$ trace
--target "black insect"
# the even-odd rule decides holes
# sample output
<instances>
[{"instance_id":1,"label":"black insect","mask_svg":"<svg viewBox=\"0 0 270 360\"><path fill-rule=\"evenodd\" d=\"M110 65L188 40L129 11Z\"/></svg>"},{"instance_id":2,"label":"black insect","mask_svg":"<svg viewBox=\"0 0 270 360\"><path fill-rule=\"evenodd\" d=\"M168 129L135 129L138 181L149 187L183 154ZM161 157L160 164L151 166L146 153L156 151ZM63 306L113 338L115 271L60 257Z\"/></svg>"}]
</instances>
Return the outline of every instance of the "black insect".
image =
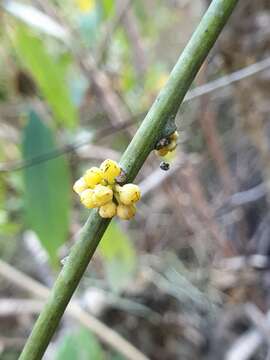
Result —
<instances>
[{"instance_id":1,"label":"black insect","mask_svg":"<svg viewBox=\"0 0 270 360\"><path fill-rule=\"evenodd\" d=\"M164 161L160 163L160 169L166 171L168 171L170 167L170 164Z\"/></svg>"}]
</instances>

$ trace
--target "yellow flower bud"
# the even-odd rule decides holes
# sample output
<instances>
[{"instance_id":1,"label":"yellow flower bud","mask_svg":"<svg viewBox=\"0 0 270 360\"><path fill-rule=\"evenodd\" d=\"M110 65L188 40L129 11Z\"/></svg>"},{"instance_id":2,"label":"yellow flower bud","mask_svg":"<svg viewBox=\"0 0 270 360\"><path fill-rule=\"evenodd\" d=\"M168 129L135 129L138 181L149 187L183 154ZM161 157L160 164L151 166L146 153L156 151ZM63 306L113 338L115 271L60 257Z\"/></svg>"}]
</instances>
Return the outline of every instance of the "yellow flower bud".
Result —
<instances>
[{"instance_id":1,"label":"yellow flower bud","mask_svg":"<svg viewBox=\"0 0 270 360\"><path fill-rule=\"evenodd\" d=\"M117 162L116 162L112 160L108 159L104 161L103 161L100 167L100 168L103 173L103 178L109 182L109 183L113 183L116 177L121 173L121 169Z\"/></svg>"},{"instance_id":2,"label":"yellow flower bud","mask_svg":"<svg viewBox=\"0 0 270 360\"><path fill-rule=\"evenodd\" d=\"M91 189L85 189L80 195L81 201L83 205L87 208L93 208L97 207L97 205L95 201L94 195L94 191Z\"/></svg>"},{"instance_id":3,"label":"yellow flower bud","mask_svg":"<svg viewBox=\"0 0 270 360\"><path fill-rule=\"evenodd\" d=\"M176 140L172 140L168 146L166 146L167 150L171 151L170 152L176 149L177 145L177 144Z\"/></svg>"},{"instance_id":4,"label":"yellow flower bud","mask_svg":"<svg viewBox=\"0 0 270 360\"><path fill-rule=\"evenodd\" d=\"M103 177L103 173L102 172L99 168L95 167L91 167L93 168L88 169L83 177L86 183L90 188L94 188L94 186L98 184L102 181Z\"/></svg>"},{"instance_id":5,"label":"yellow flower bud","mask_svg":"<svg viewBox=\"0 0 270 360\"><path fill-rule=\"evenodd\" d=\"M167 155L168 151L167 147L164 147L160 149L155 151L157 155L162 157L166 155Z\"/></svg>"},{"instance_id":6,"label":"yellow flower bud","mask_svg":"<svg viewBox=\"0 0 270 360\"><path fill-rule=\"evenodd\" d=\"M117 216L120 218L124 220L128 220L134 217L136 213L136 207L133 205L125 205L121 204L117 206Z\"/></svg>"},{"instance_id":7,"label":"yellow flower bud","mask_svg":"<svg viewBox=\"0 0 270 360\"><path fill-rule=\"evenodd\" d=\"M177 140L179 136L179 135L178 131L175 131L174 133L170 135L170 139L173 140L177 141Z\"/></svg>"},{"instance_id":8,"label":"yellow flower bud","mask_svg":"<svg viewBox=\"0 0 270 360\"><path fill-rule=\"evenodd\" d=\"M140 189L137 185L133 184L127 184L120 188L119 193L120 202L124 204L125 205L130 205L136 202L140 199L141 195Z\"/></svg>"},{"instance_id":9,"label":"yellow flower bud","mask_svg":"<svg viewBox=\"0 0 270 360\"><path fill-rule=\"evenodd\" d=\"M79 179L74 183L73 190L78 194L79 194L83 191L87 189L88 187L83 177Z\"/></svg>"},{"instance_id":10,"label":"yellow flower bud","mask_svg":"<svg viewBox=\"0 0 270 360\"><path fill-rule=\"evenodd\" d=\"M99 215L103 218L112 218L116 213L116 211L117 207L115 203L111 201L100 207L99 211Z\"/></svg>"},{"instance_id":11,"label":"yellow flower bud","mask_svg":"<svg viewBox=\"0 0 270 360\"><path fill-rule=\"evenodd\" d=\"M93 194L94 200L99 208L101 206L113 200L113 192L109 187L101 185L96 185L93 191Z\"/></svg>"}]
</instances>

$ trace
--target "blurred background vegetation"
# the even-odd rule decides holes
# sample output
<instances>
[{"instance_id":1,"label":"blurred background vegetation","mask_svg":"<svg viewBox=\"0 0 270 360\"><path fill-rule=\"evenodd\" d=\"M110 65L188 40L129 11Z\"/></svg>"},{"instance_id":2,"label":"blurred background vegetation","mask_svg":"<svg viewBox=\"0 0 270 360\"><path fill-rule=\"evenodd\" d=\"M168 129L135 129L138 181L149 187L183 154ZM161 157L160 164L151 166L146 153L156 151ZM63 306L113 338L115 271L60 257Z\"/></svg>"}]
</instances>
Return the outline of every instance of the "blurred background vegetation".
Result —
<instances>
[{"instance_id":1,"label":"blurred background vegetation","mask_svg":"<svg viewBox=\"0 0 270 360\"><path fill-rule=\"evenodd\" d=\"M166 158L172 168L166 173L159 168L160 159L152 153L136 180L143 192L135 219L129 222L113 221L83 279L74 299L86 315L96 316L106 326L104 332L111 330L120 334L150 359L225 359L230 360L269 359L270 279L269 273L270 235L269 194L270 166L269 162L270 18L270 3L266 0L241 2L198 75L177 117L177 124L180 134L177 150ZM0 6L0 321L0 358L4 360L17 359L44 299L41 289L12 271L16 269L50 288L78 232L88 215L71 190L73 182L89 167L98 165L106 158L118 160L159 91L165 83L175 62L210 2L206 0L76 0L34 1L1 1ZM44 359L123 359L118 350L121 345L109 346L81 319L72 320L66 315Z\"/></svg>"}]
</instances>

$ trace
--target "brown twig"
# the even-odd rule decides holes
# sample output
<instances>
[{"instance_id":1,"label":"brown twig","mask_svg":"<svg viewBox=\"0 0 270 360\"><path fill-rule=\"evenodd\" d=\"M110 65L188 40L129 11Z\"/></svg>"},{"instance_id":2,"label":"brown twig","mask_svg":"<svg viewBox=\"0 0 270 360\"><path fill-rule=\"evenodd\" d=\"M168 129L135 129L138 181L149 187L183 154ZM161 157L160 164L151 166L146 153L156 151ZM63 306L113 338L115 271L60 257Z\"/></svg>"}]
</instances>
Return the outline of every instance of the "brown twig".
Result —
<instances>
[{"instance_id":1,"label":"brown twig","mask_svg":"<svg viewBox=\"0 0 270 360\"><path fill-rule=\"evenodd\" d=\"M205 94L200 97L201 104L200 109L199 121L210 155L215 162L221 181L222 181L226 196L230 194L236 190L236 185L226 159L224 151L220 140L220 136L217 130L216 125L215 113L210 102L209 95ZM200 73L199 83L205 83L205 65Z\"/></svg>"},{"instance_id":2,"label":"brown twig","mask_svg":"<svg viewBox=\"0 0 270 360\"><path fill-rule=\"evenodd\" d=\"M90 80L92 89L94 89L96 95L113 126L126 121L131 115L126 105L118 94L114 91L109 78L106 73L100 70L96 61L89 52L85 52L78 44L78 40L81 36L76 29L72 28L66 21L57 11L52 5L47 2L45 7L39 0L36 0L47 14L52 17L64 27L70 35L70 50L80 67L85 76ZM76 50L73 44L77 44Z\"/></svg>"},{"instance_id":3,"label":"brown twig","mask_svg":"<svg viewBox=\"0 0 270 360\"><path fill-rule=\"evenodd\" d=\"M111 42L112 36L115 32L120 24L127 11L131 5L134 0L126 0L125 2L121 1L121 6L119 6L118 11L117 11L115 16L107 25L104 37L101 39L96 56L95 55L97 65L100 66L106 56L107 53Z\"/></svg>"},{"instance_id":4,"label":"brown twig","mask_svg":"<svg viewBox=\"0 0 270 360\"><path fill-rule=\"evenodd\" d=\"M184 102L187 102L218 90L223 88L248 77L256 74L270 67L270 58L261 61L213 81L190 90L184 100ZM87 144L90 140L89 138L87 141L77 142L79 143L65 145L57 149L57 151L49 152L44 154L40 157L33 158L28 161L17 161L1 164L0 165L0 172L6 172L19 170L26 167L32 166L44 161L47 161L53 158L73 151L78 148ZM146 112L142 112L142 113L135 115L124 123L116 126L115 127L109 126L99 130L95 137L95 141L106 136L112 135L117 132L125 129L133 125L144 116L145 116ZM0 106L0 111L1 113L5 112L5 117L10 117L12 112L14 114L14 106L13 104L3 108Z\"/></svg>"},{"instance_id":5,"label":"brown twig","mask_svg":"<svg viewBox=\"0 0 270 360\"><path fill-rule=\"evenodd\" d=\"M138 23L132 8L130 5L125 12L122 17L122 22L133 52L133 56L132 56L134 64L135 69L137 73L138 77L142 77L145 72L147 67L147 63L144 49L142 40L140 35ZM122 0L118 0L116 3L117 12L121 14L122 4Z\"/></svg>"},{"instance_id":6,"label":"brown twig","mask_svg":"<svg viewBox=\"0 0 270 360\"><path fill-rule=\"evenodd\" d=\"M223 249L227 254L228 248L228 242L219 224L215 221L214 213L206 198L199 179L195 168L193 164L189 162L186 167L181 173L181 176L184 178L187 188L192 200L193 208L197 211L200 218L205 223L208 230L212 237Z\"/></svg>"}]
</instances>

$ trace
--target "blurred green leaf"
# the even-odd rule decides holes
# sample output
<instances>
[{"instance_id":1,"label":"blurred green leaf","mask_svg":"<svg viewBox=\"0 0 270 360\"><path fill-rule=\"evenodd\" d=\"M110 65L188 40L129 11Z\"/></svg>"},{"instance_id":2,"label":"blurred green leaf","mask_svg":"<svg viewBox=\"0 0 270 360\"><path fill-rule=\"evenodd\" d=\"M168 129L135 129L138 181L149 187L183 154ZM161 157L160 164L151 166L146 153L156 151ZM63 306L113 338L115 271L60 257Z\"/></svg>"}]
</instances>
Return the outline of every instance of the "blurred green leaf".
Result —
<instances>
[{"instance_id":1,"label":"blurred green leaf","mask_svg":"<svg viewBox=\"0 0 270 360\"><path fill-rule=\"evenodd\" d=\"M102 360L104 359L102 348L94 335L88 330L82 327L80 330L71 334L66 335L63 339L58 350L56 355L55 360Z\"/></svg>"},{"instance_id":2,"label":"blurred green leaf","mask_svg":"<svg viewBox=\"0 0 270 360\"><path fill-rule=\"evenodd\" d=\"M9 214L8 212L14 209L10 209L10 201L11 197L9 195L7 191L6 182L6 178L0 176L0 235L9 236L15 235L19 230L21 225L17 222L12 222L9 218ZM1 250L3 250L1 244L1 240L0 242L0 246Z\"/></svg>"},{"instance_id":3,"label":"blurred green leaf","mask_svg":"<svg viewBox=\"0 0 270 360\"><path fill-rule=\"evenodd\" d=\"M54 59L48 52L42 40L36 36L29 30L26 27L18 25L16 30L15 43L16 50L19 56L28 70L34 77L38 85L43 96L50 106L58 122L70 127L74 126L78 117L77 110L72 101L65 79L64 69L61 64Z\"/></svg>"},{"instance_id":4,"label":"blurred green leaf","mask_svg":"<svg viewBox=\"0 0 270 360\"><path fill-rule=\"evenodd\" d=\"M122 74L120 82L121 89L126 92L130 90L136 85L136 81L137 81L135 73L134 68L131 64L132 63L127 63L123 69L122 72Z\"/></svg>"},{"instance_id":5,"label":"blurred green leaf","mask_svg":"<svg viewBox=\"0 0 270 360\"><path fill-rule=\"evenodd\" d=\"M165 84L165 83L168 79L169 74L165 67L162 64L158 63L149 68L147 72L145 82L145 86L146 92L159 91Z\"/></svg>"},{"instance_id":6,"label":"blurred green leaf","mask_svg":"<svg viewBox=\"0 0 270 360\"><path fill-rule=\"evenodd\" d=\"M37 234L43 246L47 251L53 263L57 261L57 250L65 241L67 237L69 226L70 192L70 178L69 169L66 160L62 157L58 157L23 169L25 192L25 207L27 219L30 226ZM30 111L28 124L23 131L22 153L25 161L55 149L55 144L52 132L40 119L36 113Z\"/></svg>"},{"instance_id":7,"label":"blurred green leaf","mask_svg":"<svg viewBox=\"0 0 270 360\"><path fill-rule=\"evenodd\" d=\"M6 184L4 180L4 177L2 176L0 176L0 209L2 208L5 200L6 194ZM1 146L0 149L1 151Z\"/></svg>"},{"instance_id":8,"label":"blurred green leaf","mask_svg":"<svg viewBox=\"0 0 270 360\"><path fill-rule=\"evenodd\" d=\"M105 261L105 267L108 281L113 291L118 291L125 287L130 280L132 276L135 269L136 259L136 255L134 247L129 237L126 235L115 221L112 221L107 230L103 238L99 247L100 254L101 254Z\"/></svg>"},{"instance_id":9,"label":"blurred green leaf","mask_svg":"<svg viewBox=\"0 0 270 360\"><path fill-rule=\"evenodd\" d=\"M103 12L105 19L109 17L114 15L115 11L115 1L111 0L102 0L102 4Z\"/></svg>"},{"instance_id":10,"label":"blurred green leaf","mask_svg":"<svg viewBox=\"0 0 270 360\"><path fill-rule=\"evenodd\" d=\"M114 354L116 355L112 355L110 358L110 360L124 360L124 358L119 354Z\"/></svg>"}]
</instances>

